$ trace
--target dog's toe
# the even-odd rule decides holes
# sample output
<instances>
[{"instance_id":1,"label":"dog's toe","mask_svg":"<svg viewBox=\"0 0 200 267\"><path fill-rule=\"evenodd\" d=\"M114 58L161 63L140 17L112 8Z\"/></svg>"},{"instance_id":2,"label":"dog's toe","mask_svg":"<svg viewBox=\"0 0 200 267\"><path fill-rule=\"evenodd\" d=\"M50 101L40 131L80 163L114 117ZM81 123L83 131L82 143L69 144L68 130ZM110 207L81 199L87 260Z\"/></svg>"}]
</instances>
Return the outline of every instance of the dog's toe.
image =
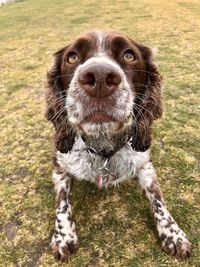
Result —
<instances>
[{"instance_id":1,"label":"dog's toe","mask_svg":"<svg viewBox=\"0 0 200 267\"><path fill-rule=\"evenodd\" d=\"M56 259L61 261L64 262L69 262L72 254L76 252L78 248L78 243L79 242L75 243L72 241L66 241L64 245L60 242L51 242L51 246L53 254Z\"/></svg>"},{"instance_id":2,"label":"dog's toe","mask_svg":"<svg viewBox=\"0 0 200 267\"><path fill-rule=\"evenodd\" d=\"M176 253L178 257L182 259L186 259L190 257L191 255L191 244L187 238L185 238L185 239L181 241L177 241L176 246L176 252L178 253Z\"/></svg>"},{"instance_id":3,"label":"dog's toe","mask_svg":"<svg viewBox=\"0 0 200 267\"><path fill-rule=\"evenodd\" d=\"M162 238L161 236L162 243L162 247L165 251L167 253L170 255L176 256L177 258L182 259L186 259L190 257L191 255L191 244L189 240L184 236L180 237L175 235L170 235L172 236L165 236L164 240L162 235Z\"/></svg>"}]
</instances>

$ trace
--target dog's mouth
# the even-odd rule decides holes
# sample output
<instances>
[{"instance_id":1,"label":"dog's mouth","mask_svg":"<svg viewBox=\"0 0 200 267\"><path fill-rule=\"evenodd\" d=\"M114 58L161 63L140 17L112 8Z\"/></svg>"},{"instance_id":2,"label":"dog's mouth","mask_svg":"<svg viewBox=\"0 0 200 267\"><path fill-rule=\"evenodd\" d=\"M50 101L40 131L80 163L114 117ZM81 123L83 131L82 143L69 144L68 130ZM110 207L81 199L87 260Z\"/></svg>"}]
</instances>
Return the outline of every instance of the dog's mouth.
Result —
<instances>
[{"instance_id":1,"label":"dog's mouth","mask_svg":"<svg viewBox=\"0 0 200 267\"><path fill-rule=\"evenodd\" d=\"M132 121L132 116L120 120L113 116L105 112L99 111L94 111L94 112L85 117L81 122L77 125L79 129L89 135L93 135L97 136L101 133L104 135L109 134L107 135L111 136L111 134L115 134L120 131L122 132L124 130L131 125Z\"/></svg>"},{"instance_id":2,"label":"dog's mouth","mask_svg":"<svg viewBox=\"0 0 200 267\"><path fill-rule=\"evenodd\" d=\"M116 121L113 117L109 115L104 112L98 111L99 112L95 112L85 118L84 123L95 123L93 124L99 123L110 122L114 122Z\"/></svg>"}]
</instances>

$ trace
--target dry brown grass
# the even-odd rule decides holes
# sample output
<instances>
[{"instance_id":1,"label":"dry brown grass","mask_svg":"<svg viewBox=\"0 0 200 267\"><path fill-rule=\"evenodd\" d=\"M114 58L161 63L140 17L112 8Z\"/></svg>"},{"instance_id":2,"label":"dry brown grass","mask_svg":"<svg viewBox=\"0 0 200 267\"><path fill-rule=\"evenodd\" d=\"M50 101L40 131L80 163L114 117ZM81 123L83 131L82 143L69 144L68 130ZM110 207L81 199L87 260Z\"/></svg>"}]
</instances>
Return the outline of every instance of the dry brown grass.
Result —
<instances>
[{"instance_id":1,"label":"dry brown grass","mask_svg":"<svg viewBox=\"0 0 200 267\"><path fill-rule=\"evenodd\" d=\"M51 158L53 149L51 139L53 128L44 118L44 84L46 71L51 59L51 54L83 31L96 28L111 28L124 33L150 46L159 48L159 53L156 59L164 77L164 92L165 112L162 120L155 124L154 132L153 157L159 176L169 209L182 228L186 231L193 244L193 255L189 261L180 262L161 251L159 244L154 235L154 224L147 202L137 186L136 182L130 181L117 188L99 192L96 187L84 182L76 182L73 197L74 212L81 245L79 250L72 260L71 266L106 267L164 266L183 267L200 266L200 200L199 159L199 115L200 53L200 4L199 0L166 0L116 1L114 5L112 0L98 2L93 0L80 1L48 0L32 1L31 0L0 7L0 54L1 62L0 69L2 80L0 84L1 129L0 136L1 155L0 212L1 241L0 246L0 266L42 266L62 266L52 258L48 245L54 221L54 194L51 179Z\"/></svg>"}]
</instances>

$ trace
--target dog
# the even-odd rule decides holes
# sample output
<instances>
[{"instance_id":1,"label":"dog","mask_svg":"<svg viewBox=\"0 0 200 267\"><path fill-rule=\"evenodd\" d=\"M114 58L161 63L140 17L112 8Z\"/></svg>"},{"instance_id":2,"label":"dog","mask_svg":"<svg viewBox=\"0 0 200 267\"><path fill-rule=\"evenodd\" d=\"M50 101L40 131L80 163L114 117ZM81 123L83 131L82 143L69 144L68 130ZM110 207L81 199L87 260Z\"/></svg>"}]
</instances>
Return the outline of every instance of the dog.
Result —
<instances>
[{"instance_id":1,"label":"dog","mask_svg":"<svg viewBox=\"0 0 200 267\"><path fill-rule=\"evenodd\" d=\"M191 253L191 244L184 233L179 227L169 212L164 202L160 187L156 178L156 173L150 158L151 130L153 121L161 117L162 113L161 94L162 78L153 60L152 50L142 44L114 31L93 31L79 37L71 43L54 54L54 62L47 74L46 109L46 118L53 123L55 130L55 144L56 150L54 158L54 167L53 178L56 194L56 211L55 232L52 238L51 245L54 256L62 261L68 262L72 253L78 249L78 240L75 229L75 224L72 218L72 211L69 196L73 179L86 180L96 184L100 188L117 184L128 179L136 177L149 200L162 248L169 254L182 259L188 258Z\"/></svg>"}]
</instances>

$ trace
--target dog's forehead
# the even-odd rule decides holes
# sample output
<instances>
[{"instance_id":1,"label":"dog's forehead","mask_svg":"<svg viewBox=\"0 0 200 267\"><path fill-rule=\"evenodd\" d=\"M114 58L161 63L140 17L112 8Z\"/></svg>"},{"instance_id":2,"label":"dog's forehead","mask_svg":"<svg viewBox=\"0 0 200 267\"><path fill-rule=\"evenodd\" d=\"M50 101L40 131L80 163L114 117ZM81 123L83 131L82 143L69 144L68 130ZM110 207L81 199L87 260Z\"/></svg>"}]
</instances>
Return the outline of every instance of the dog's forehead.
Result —
<instances>
[{"instance_id":1,"label":"dog's forehead","mask_svg":"<svg viewBox=\"0 0 200 267\"><path fill-rule=\"evenodd\" d=\"M99 52L99 53L104 52L110 48L112 46L116 46L120 48L126 47L134 45L135 42L128 37L122 34L112 31L91 31L79 36L79 37L74 40L73 45L77 48L85 46L83 45L88 45L92 46L95 50Z\"/></svg>"}]
</instances>

